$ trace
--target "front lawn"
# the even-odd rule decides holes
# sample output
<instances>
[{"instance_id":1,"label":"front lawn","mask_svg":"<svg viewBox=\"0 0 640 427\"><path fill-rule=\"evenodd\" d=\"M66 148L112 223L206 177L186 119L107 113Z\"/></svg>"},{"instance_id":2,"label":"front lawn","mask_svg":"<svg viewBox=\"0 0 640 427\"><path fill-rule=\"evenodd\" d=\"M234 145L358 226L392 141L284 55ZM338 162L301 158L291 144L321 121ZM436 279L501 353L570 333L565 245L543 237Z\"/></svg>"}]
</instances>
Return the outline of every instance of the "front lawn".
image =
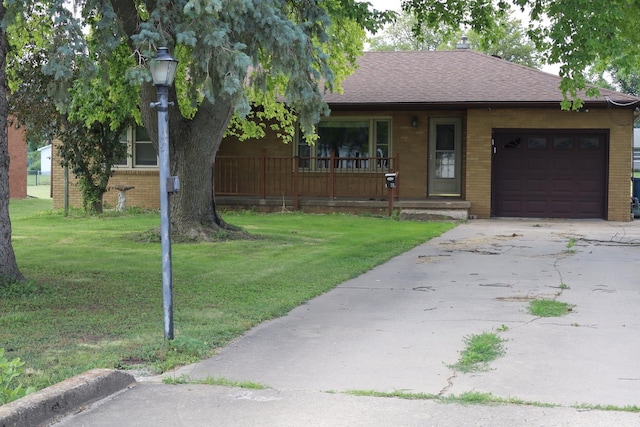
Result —
<instances>
[{"instance_id":1,"label":"front lawn","mask_svg":"<svg viewBox=\"0 0 640 427\"><path fill-rule=\"evenodd\" d=\"M40 389L92 368L136 369L155 373L211 355L220 347L261 321L283 315L298 305L453 227L451 223L400 222L389 218L361 217L342 215L227 213L224 218L255 236L256 240L221 240L215 243L173 243L173 264L175 340L168 342L163 339L161 246L149 231L159 225L159 214L129 211L126 215L106 214L100 217L64 216L58 211L51 211L51 200L28 199L11 201L13 244L21 271L29 280L28 285L0 287L0 348L5 348L7 357L20 357L25 363L24 383Z\"/></svg>"}]
</instances>

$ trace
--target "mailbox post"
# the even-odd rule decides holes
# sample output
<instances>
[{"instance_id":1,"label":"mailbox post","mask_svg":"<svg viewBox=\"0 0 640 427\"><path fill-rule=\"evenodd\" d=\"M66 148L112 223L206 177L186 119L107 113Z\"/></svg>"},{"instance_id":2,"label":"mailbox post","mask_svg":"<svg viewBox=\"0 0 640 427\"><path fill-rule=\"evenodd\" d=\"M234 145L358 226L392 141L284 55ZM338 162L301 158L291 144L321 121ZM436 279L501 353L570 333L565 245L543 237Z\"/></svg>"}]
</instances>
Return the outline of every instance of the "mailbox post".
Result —
<instances>
[{"instance_id":1,"label":"mailbox post","mask_svg":"<svg viewBox=\"0 0 640 427\"><path fill-rule=\"evenodd\" d=\"M392 172L390 173L385 173L385 185L388 190L388 215L391 216L393 215L393 207L394 191L397 186L397 178L398 172Z\"/></svg>"}]
</instances>

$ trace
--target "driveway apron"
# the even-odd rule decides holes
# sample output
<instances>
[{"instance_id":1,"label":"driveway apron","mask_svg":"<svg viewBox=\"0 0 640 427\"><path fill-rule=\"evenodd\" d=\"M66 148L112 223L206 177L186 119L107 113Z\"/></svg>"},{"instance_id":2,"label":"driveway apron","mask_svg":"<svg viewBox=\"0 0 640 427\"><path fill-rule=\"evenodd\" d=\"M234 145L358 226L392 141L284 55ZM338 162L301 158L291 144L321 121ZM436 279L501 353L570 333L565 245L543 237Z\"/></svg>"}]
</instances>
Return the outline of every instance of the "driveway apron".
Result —
<instances>
[{"instance_id":1,"label":"driveway apron","mask_svg":"<svg viewBox=\"0 0 640 427\"><path fill-rule=\"evenodd\" d=\"M640 223L612 223L600 221L472 220L374 269L293 310L289 315L260 325L210 359L172 373L196 379L215 377L257 382L279 390L328 391L372 390L382 392L400 391L440 395L459 394L470 391L485 392L501 397L566 405L579 404L627 406L640 404L640 315ZM505 354L490 364L488 370L464 374L451 368L464 348L464 337L485 332L497 332L505 341ZM539 318L529 313L528 306L532 299L555 299L574 306L562 317Z\"/></svg>"}]
</instances>

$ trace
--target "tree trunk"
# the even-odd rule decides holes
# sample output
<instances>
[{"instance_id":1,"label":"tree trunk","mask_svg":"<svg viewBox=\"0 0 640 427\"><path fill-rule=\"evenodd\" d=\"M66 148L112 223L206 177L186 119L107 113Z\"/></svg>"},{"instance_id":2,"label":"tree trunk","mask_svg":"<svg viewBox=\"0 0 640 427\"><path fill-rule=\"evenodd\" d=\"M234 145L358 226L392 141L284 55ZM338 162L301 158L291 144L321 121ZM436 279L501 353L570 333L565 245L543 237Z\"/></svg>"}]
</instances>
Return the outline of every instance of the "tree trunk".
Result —
<instances>
[{"instance_id":1,"label":"tree trunk","mask_svg":"<svg viewBox=\"0 0 640 427\"><path fill-rule=\"evenodd\" d=\"M193 120L182 117L176 104L169 107L169 144L171 175L180 177L180 189L170 197L172 229L174 233L197 238L207 238L211 233L221 229L236 230L220 217L215 206L212 169L216 154L233 112L233 106L229 101L220 96L214 105L204 100ZM145 83L141 92L142 102L141 115L146 128L153 142L157 144L157 111L147 106L156 99L155 87ZM169 100L175 102L176 96L175 89L171 88L169 92Z\"/></svg>"},{"instance_id":2,"label":"tree trunk","mask_svg":"<svg viewBox=\"0 0 640 427\"><path fill-rule=\"evenodd\" d=\"M8 44L5 31L3 29L0 33L0 287L4 281L24 280L24 277L19 270L17 264L11 241L11 224L9 214L9 169L8 136L7 122L8 116L7 84L6 69L6 59ZM4 20L5 12L5 7L0 2L0 21Z\"/></svg>"}]
</instances>

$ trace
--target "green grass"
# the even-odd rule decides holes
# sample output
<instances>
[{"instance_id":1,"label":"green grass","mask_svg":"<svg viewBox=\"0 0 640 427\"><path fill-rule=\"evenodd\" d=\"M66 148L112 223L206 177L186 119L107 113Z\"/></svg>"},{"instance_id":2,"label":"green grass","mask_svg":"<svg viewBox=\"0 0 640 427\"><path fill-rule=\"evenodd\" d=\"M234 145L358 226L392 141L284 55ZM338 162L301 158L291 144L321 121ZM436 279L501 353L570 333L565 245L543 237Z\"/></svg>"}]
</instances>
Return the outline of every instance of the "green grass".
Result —
<instances>
[{"instance_id":1,"label":"green grass","mask_svg":"<svg viewBox=\"0 0 640 427\"><path fill-rule=\"evenodd\" d=\"M559 317L567 314L572 311L573 307L574 306L567 303L554 300L532 300L529 305L529 309L530 313L536 316L543 317Z\"/></svg>"},{"instance_id":2,"label":"green grass","mask_svg":"<svg viewBox=\"0 0 640 427\"><path fill-rule=\"evenodd\" d=\"M582 410L591 410L608 411L627 412L636 413L640 413L640 406L634 405L621 406L613 405L601 405L583 404L573 405L574 408Z\"/></svg>"},{"instance_id":3,"label":"green grass","mask_svg":"<svg viewBox=\"0 0 640 427\"><path fill-rule=\"evenodd\" d=\"M487 393L472 391L464 392L459 395L452 394L444 396L432 394L420 393L414 393L405 391L381 392L373 390L351 390L344 393L349 395L360 396L391 398L396 398L408 400L432 400L440 403L470 405L484 405L507 404L532 406L541 407L556 407L557 405L542 402L532 401L526 401L515 398L504 398L496 396L491 393Z\"/></svg>"},{"instance_id":4,"label":"green grass","mask_svg":"<svg viewBox=\"0 0 640 427\"><path fill-rule=\"evenodd\" d=\"M250 389L261 390L269 388L259 383L247 381L243 382L239 381L230 380L224 377L220 377L214 378L209 376L205 379L201 380L197 379L192 379L186 375L182 375L177 377L168 377L163 379L163 383L176 385L187 384L195 384L208 385L232 387Z\"/></svg>"},{"instance_id":5,"label":"green grass","mask_svg":"<svg viewBox=\"0 0 640 427\"><path fill-rule=\"evenodd\" d=\"M50 185L28 185L27 188L27 196L44 199L49 199L49 202L51 202L50 191Z\"/></svg>"},{"instance_id":6,"label":"green grass","mask_svg":"<svg viewBox=\"0 0 640 427\"><path fill-rule=\"evenodd\" d=\"M167 342L163 338L161 247L157 241L140 241L139 237L159 225L159 215L132 210L122 215L112 213L97 217L86 217L74 211L67 217L51 209L51 199L11 200L10 209L13 231L13 245L21 271L29 280L24 289L4 286L0 290L0 347L4 347L8 358L19 357L25 364L24 385L42 388L93 368L141 369L146 371L159 372L209 356L218 348L262 321L283 315L300 304L453 227L450 223L401 222L386 218L331 215L225 213L225 219L259 238L255 240L231 240L197 244L173 243L173 262L175 341Z\"/></svg>"},{"instance_id":7,"label":"green grass","mask_svg":"<svg viewBox=\"0 0 640 427\"><path fill-rule=\"evenodd\" d=\"M373 390L352 390L344 392L345 394L357 396L362 396L386 398L395 398L409 400L431 400L439 403L469 405L516 405L546 408L552 408L561 406L562 405L537 401L528 401L513 397L502 398L491 393L472 391L464 392L458 395L453 394L445 395L439 395L423 393L414 393L401 390L390 392L381 392ZM581 410L591 410L640 413L640 407L636 405L621 406L613 405L576 404L571 407Z\"/></svg>"},{"instance_id":8,"label":"green grass","mask_svg":"<svg viewBox=\"0 0 640 427\"><path fill-rule=\"evenodd\" d=\"M466 347L461 353L459 361L455 364L450 366L451 368L465 373L478 371L487 369L488 363L494 360L498 357L504 354L503 339L499 337L496 333L484 333L465 337L465 341Z\"/></svg>"}]
</instances>

